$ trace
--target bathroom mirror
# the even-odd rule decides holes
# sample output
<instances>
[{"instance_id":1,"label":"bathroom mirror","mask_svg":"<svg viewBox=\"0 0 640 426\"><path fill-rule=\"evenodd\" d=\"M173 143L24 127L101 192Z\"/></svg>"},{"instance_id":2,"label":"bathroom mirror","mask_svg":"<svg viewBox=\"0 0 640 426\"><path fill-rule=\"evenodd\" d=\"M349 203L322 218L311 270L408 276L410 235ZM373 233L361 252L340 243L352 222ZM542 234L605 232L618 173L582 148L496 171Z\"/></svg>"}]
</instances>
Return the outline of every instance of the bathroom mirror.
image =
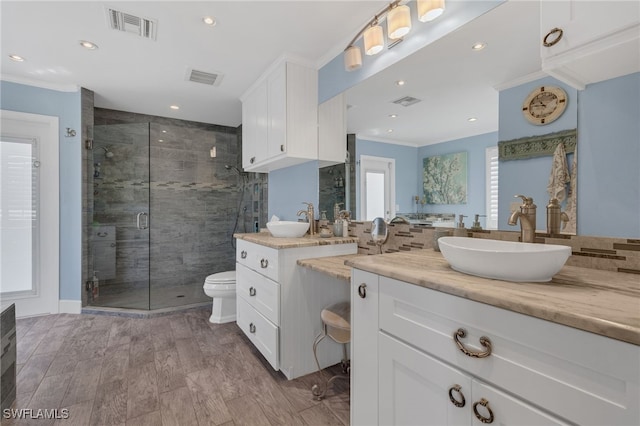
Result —
<instances>
[{"instance_id":1,"label":"bathroom mirror","mask_svg":"<svg viewBox=\"0 0 640 426\"><path fill-rule=\"evenodd\" d=\"M371 236L372 240L376 245L380 247L387 241L388 237L388 229L387 224L383 218L377 217L371 223Z\"/></svg>"},{"instance_id":2,"label":"bathroom mirror","mask_svg":"<svg viewBox=\"0 0 640 426\"><path fill-rule=\"evenodd\" d=\"M576 128L579 114L588 114L592 111L578 111L578 102L583 107L590 92L573 90L570 106L561 118L547 126L528 125L519 108L530 90L526 85L552 78L541 72L539 32L539 19L531 18L539 15L539 2L507 2L346 91L348 122L348 132L356 135L353 165L357 169L360 155L395 156L398 173L407 173L396 178L396 204L400 213L415 211L421 207L412 202L416 195L423 196L422 163L430 147L456 142L448 152L475 151L482 153L481 164L482 176L469 174L469 199L480 198L480 202L446 206L426 205L425 211L464 214L470 217L486 212L484 147L477 147L478 137L484 135L491 140L485 146L496 145L504 133L509 140ZM545 207L548 201L546 191L552 157L548 155L544 167L535 167L536 176L512 170L531 160L506 161L504 170L513 174L504 178L514 182L526 192L526 183L536 181L538 196L532 194L538 207L538 230L544 230ZM578 232L588 235L612 236L619 235L634 237L638 230L620 229L621 225L596 223L596 218L579 216ZM580 177L578 211L588 215L596 209L586 207L601 195L599 185L588 185L583 178L588 172L583 167ZM498 229L513 230L506 222L514 192L505 185L504 191L501 184L499 197L506 206L500 204ZM616 147L617 151L598 159L600 165L610 171L613 163L602 163L623 154L625 147ZM617 134L614 125L600 120L600 128L610 126L609 131L598 129L600 139L608 133ZM502 95L506 93L511 97L512 108L505 114ZM486 47L479 51L472 50L472 45L479 41L486 42ZM486 30L500 27L500 32L491 36ZM591 127L578 132L582 135L595 130ZM637 170L628 169L629 176L638 176ZM481 88L474 83L480 80L487 82ZM623 170L631 166L626 160L622 166ZM352 213L358 209L357 202L352 207ZM585 148L584 155L583 162L589 154ZM620 120L629 113L622 113ZM397 85L401 79L405 85Z\"/></svg>"}]
</instances>

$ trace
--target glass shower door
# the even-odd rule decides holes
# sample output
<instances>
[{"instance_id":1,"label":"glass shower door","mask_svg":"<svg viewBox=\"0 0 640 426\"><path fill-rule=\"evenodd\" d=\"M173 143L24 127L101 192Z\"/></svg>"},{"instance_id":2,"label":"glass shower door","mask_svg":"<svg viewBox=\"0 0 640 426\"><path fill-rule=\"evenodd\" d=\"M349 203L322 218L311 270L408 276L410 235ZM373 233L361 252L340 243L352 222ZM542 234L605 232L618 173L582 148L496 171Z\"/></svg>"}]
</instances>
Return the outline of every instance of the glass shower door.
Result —
<instances>
[{"instance_id":1,"label":"glass shower door","mask_svg":"<svg viewBox=\"0 0 640 426\"><path fill-rule=\"evenodd\" d=\"M149 123L129 123L123 124L95 125L93 129L93 143L89 182L91 182L88 196L89 208L93 207L89 236L89 274L94 276L87 285L88 304L95 306L149 310L150 306L149 283L150 260L149 175L150 168L149 141Z\"/></svg>"}]
</instances>

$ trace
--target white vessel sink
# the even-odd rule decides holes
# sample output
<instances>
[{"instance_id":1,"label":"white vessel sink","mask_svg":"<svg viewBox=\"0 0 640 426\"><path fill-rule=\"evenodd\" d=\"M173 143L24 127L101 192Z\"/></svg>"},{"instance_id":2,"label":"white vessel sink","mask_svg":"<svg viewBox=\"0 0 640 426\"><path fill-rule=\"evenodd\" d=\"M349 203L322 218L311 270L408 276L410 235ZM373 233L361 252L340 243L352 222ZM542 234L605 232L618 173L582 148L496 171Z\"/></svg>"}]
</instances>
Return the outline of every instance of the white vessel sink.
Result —
<instances>
[{"instance_id":1,"label":"white vessel sink","mask_svg":"<svg viewBox=\"0 0 640 426\"><path fill-rule=\"evenodd\" d=\"M267 227L269 231L273 237L288 238L296 238L304 236L309 228L309 222L285 221L276 221L274 222L268 222Z\"/></svg>"},{"instance_id":2,"label":"white vessel sink","mask_svg":"<svg viewBox=\"0 0 640 426\"><path fill-rule=\"evenodd\" d=\"M550 281L553 276L560 271L571 253L571 248L567 246L514 242L462 237L441 237L437 242L443 255L454 270L472 275L488 278L519 282L543 282Z\"/></svg>"}]
</instances>

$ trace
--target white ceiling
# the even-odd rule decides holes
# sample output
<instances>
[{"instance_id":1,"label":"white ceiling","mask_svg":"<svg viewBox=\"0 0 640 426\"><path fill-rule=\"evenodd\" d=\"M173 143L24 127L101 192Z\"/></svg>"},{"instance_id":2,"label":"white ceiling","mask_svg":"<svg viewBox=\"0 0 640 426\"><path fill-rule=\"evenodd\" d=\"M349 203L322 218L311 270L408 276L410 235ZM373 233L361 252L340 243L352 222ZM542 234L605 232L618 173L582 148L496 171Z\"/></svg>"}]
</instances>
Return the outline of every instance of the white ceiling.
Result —
<instances>
[{"instance_id":1,"label":"white ceiling","mask_svg":"<svg viewBox=\"0 0 640 426\"><path fill-rule=\"evenodd\" d=\"M389 2L375 0L329 1L298 0L294 1L129 1L125 2L97 1L2 1L0 5L1 21L1 71L3 79L71 90L79 86L95 91L95 105L99 107L236 127L241 124L240 96L270 64L285 52L305 58L319 67L340 53L361 27ZM365 138L420 146L495 131L498 127L498 93L495 87L539 70L539 1L509 1L406 59L349 90L347 94L349 131ZM104 6L156 20L158 24L157 40L153 41L109 29ZM214 87L186 81L185 76L189 67L203 71L224 73L221 85ZM419 98L422 102L406 108L389 102L407 95ZM79 45L79 39L97 43L99 49L90 52ZM478 41L487 41L488 47L480 52L472 52L471 45ZM212 28L202 23L203 16L214 16L218 24ZM9 60L8 54L17 54L27 59L21 63ZM394 84L399 78L408 83L400 88ZM179 111L170 110L169 105L180 105ZM466 120L470 117L478 118L473 124ZM388 118L394 112L399 118Z\"/></svg>"},{"instance_id":2,"label":"white ceiling","mask_svg":"<svg viewBox=\"0 0 640 426\"><path fill-rule=\"evenodd\" d=\"M45 85L58 89L74 90L79 85L95 92L95 105L99 107L236 127L241 124L241 105L239 97L273 61L286 52L306 59L318 66L336 56L364 24L388 3L378 0L330 1L188 1L9 1L2 0L0 4L1 22L1 73L4 80ZM107 24L105 5L135 15L158 21L157 42L109 29ZM208 72L221 72L224 76L219 88L186 81L185 76L189 67ZM79 39L97 43L99 49L90 52L79 45ZM203 16L214 16L218 23L213 28L202 23ZM27 59L20 63L8 60L8 54L17 54ZM174 104L181 107L177 112L168 107Z\"/></svg>"}]
</instances>

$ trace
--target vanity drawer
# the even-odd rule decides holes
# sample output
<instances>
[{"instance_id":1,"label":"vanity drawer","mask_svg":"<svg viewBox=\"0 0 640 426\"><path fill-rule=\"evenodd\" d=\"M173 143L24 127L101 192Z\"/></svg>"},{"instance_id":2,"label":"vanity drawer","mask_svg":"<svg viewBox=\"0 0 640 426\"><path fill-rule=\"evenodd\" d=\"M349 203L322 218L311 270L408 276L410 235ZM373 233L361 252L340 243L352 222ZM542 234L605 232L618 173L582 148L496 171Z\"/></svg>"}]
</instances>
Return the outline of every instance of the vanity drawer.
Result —
<instances>
[{"instance_id":1,"label":"vanity drawer","mask_svg":"<svg viewBox=\"0 0 640 426\"><path fill-rule=\"evenodd\" d=\"M276 326L258 312L242 297L237 297L237 324L254 345L262 354L275 370L279 370L279 340L278 342L279 330Z\"/></svg>"},{"instance_id":2,"label":"vanity drawer","mask_svg":"<svg viewBox=\"0 0 640 426\"><path fill-rule=\"evenodd\" d=\"M251 306L276 325L279 325L280 311L280 285L266 277L238 263L236 270L236 289L238 297L244 298Z\"/></svg>"},{"instance_id":3,"label":"vanity drawer","mask_svg":"<svg viewBox=\"0 0 640 426\"><path fill-rule=\"evenodd\" d=\"M636 424L640 416L638 405L640 369L640 347L620 341L437 291L387 278L381 276L379 294L379 329L476 377L515 394L564 418L580 424ZM453 337L459 328L465 329L467 335L458 338L463 347L472 352L481 352L487 350L479 343L482 336L488 337L492 345L491 355L481 358L469 356L459 349ZM616 360L612 362L612 353Z\"/></svg>"},{"instance_id":4,"label":"vanity drawer","mask_svg":"<svg viewBox=\"0 0 640 426\"><path fill-rule=\"evenodd\" d=\"M236 247L236 262L245 266L275 281L279 281L279 271L278 250L268 247L238 239Z\"/></svg>"}]
</instances>

